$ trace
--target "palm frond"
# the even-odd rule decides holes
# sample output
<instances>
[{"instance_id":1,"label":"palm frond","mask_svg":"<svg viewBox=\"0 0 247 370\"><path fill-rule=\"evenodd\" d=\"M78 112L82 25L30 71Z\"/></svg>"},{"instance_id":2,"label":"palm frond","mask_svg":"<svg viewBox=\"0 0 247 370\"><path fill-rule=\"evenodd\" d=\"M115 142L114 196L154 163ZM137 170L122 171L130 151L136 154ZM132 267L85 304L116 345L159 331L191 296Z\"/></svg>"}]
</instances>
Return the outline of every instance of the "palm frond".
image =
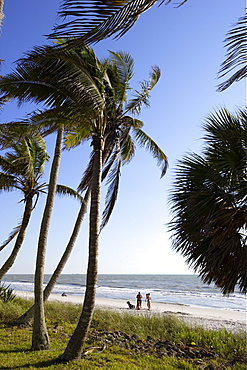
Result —
<instances>
[{"instance_id":1,"label":"palm frond","mask_svg":"<svg viewBox=\"0 0 247 370\"><path fill-rule=\"evenodd\" d=\"M22 224L21 222L18 226L13 229L9 236L3 243L0 247L0 251L4 249L4 247L8 245L15 237L19 232L21 228Z\"/></svg>"},{"instance_id":2,"label":"palm frond","mask_svg":"<svg viewBox=\"0 0 247 370\"><path fill-rule=\"evenodd\" d=\"M100 0L96 1L92 0L83 0L79 1L73 0L63 0L59 13L59 16L63 18L69 17L69 21L63 24L54 27L54 32L47 36L52 39L73 37L77 38L71 43L88 44L96 43L106 38L113 36L115 38L119 38L125 34L135 23L138 19L140 15L149 9L159 1L157 0L129 0L123 1L116 0L108 1ZM174 0L159 0L161 6L162 3L168 4ZM182 0L178 6L182 5L188 0Z\"/></svg>"},{"instance_id":3,"label":"palm frond","mask_svg":"<svg viewBox=\"0 0 247 370\"><path fill-rule=\"evenodd\" d=\"M227 34L225 41L225 46L227 49L226 60L222 63L218 74L218 78L222 78L232 71L236 68L240 68L236 72L232 74L229 78L218 86L218 91L223 91L233 84L235 82L239 81L247 76L247 65L246 67L247 60L247 34L246 30L247 22L247 13L245 16L240 18L236 24L233 27Z\"/></svg>"},{"instance_id":4,"label":"palm frond","mask_svg":"<svg viewBox=\"0 0 247 370\"><path fill-rule=\"evenodd\" d=\"M94 153L92 152L91 154L89 163L86 169L83 174L83 176L77 189L80 192L82 192L87 189L91 182L93 171Z\"/></svg>"},{"instance_id":5,"label":"palm frond","mask_svg":"<svg viewBox=\"0 0 247 370\"><path fill-rule=\"evenodd\" d=\"M247 225L246 221L247 199L246 188L247 184L246 151L246 113L242 111L234 116L224 108L209 117L204 126L206 133L204 138L206 142L202 157L192 152L178 162L175 174L175 178L170 195L171 209L173 214L173 218L169 225L172 236L172 248L183 255L187 263L197 272L204 282L209 284L213 282L222 290L223 294L229 294L238 286L243 294L247 289L246 275L247 271L246 263L242 265L242 260L246 254L246 233ZM243 127L240 121L245 120Z\"/></svg>"},{"instance_id":6,"label":"palm frond","mask_svg":"<svg viewBox=\"0 0 247 370\"><path fill-rule=\"evenodd\" d=\"M149 99L150 93L153 88L157 83L159 80L161 75L161 71L159 67L155 66L154 66L151 71L149 80L141 83L141 92L135 91L135 96L132 100L131 98L125 108L125 112L124 114L126 114L126 112L131 111L133 115L134 114L139 114L141 110L141 108L143 104L149 107Z\"/></svg>"},{"instance_id":7,"label":"palm frond","mask_svg":"<svg viewBox=\"0 0 247 370\"><path fill-rule=\"evenodd\" d=\"M133 128L134 135L136 140L140 146L145 147L153 156L157 161L158 166L162 167L161 168L161 178L164 176L167 170L168 166L168 161L167 157L163 151L161 149L145 132L140 129L135 129Z\"/></svg>"},{"instance_id":8,"label":"palm frond","mask_svg":"<svg viewBox=\"0 0 247 370\"><path fill-rule=\"evenodd\" d=\"M60 38L71 38L76 37L75 43L88 44L96 43L103 39L111 36L115 34L114 38L118 38L125 34L135 23L141 14L153 6L158 0L137 0L118 2L107 2L105 7L104 2L96 2L92 0L77 1L71 0L64 0L61 6L61 10L59 12L60 17L70 17L73 19L64 24L55 26L53 33L49 35L49 38L55 39Z\"/></svg>"},{"instance_id":9,"label":"palm frond","mask_svg":"<svg viewBox=\"0 0 247 370\"><path fill-rule=\"evenodd\" d=\"M96 65L97 59L92 51L87 52L88 48L84 47L85 53L83 51L76 53L76 49L72 52L63 50L57 50L53 47L48 46L46 47L37 47L32 51L27 54L26 58L23 58L18 61L15 71L0 79L0 87L2 94L6 94L17 99L20 104L26 101L32 101L36 103L44 103L52 108L71 105L81 107L81 111L87 107L94 117L102 108L103 102L100 89L102 89L98 82L97 76L91 75L89 69L85 65L89 57L93 65L90 69L100 73Z\"/></svg>"},{"instance_id":10,"label":"palm frond","mask_svg":"<svg viewBox=\"0 0 247 370\"><path fill-rule=\"evenodd\" d=\"M122 160L123 164L126 164L130 162L134 156L135 154L135 144L129 133L129 130L128 132L124 132L124 133L121 137L121 141L120 143Z\"/></svg>"},{"instance_id":11,"label":"palm frond","mask_svg":"<svg viewBox=\"0 0 247 370\"><path fill-rule=\"evenodd\" d=\"M73 197L81 202L81 203L84 202L84 198L74 189L67 186L62 185L58 184L57 186L56 193L60 196L69 196Z\"/></svg>"},{"instance_id":12,"label":"palm frond","mask_svg":"<svg viewBox=\"0 0 247 370\"><path fill-rule=\"evenodd\" d=\"M111 55L110 59L108 63L108 68L107 72L110 77L111 84L113 88L115 95L115 99L118 103L121 110L123 104L126 100L127 96L127 92L129 88L129 82L134 74L133 67L134 69L134 61L130 54L125 52L114 52L110 51L110 55ZM114 85L115 79L116 83Z\"/></svg>"},{"instance_id":13,"label":"palm frond","mask_svg":"<svg viewBox=\"0 0 247 370\"><path fill-rule=\"evenodd\" d=\"M115 156L115 160L111 168L107 182L109 186L107 191L105 203L106 205L102 215L102 220L101 224L100 229L101 230L105 227L109 220L115 205L117 199L119 184L121 172L121 159L120 152L121 151L117 150L117 155Z\"/></svg>"}]
</instances>

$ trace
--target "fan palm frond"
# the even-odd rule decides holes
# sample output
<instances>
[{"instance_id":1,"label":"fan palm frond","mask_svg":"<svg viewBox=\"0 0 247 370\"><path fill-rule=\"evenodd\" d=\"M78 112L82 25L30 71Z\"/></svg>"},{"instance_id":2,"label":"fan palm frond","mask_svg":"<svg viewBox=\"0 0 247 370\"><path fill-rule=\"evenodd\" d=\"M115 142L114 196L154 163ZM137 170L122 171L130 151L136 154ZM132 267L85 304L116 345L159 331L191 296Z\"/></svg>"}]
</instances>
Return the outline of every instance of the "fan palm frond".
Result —
<instances>
[{"instance_id":1,"label":"fan palm frond","mask_svg":"<svg viewBox=\"0 0 247 370\"><path fill-rule=\"evenodd\" d=\"M226 294L233 292L235 288L239 287L240 291L245 293L247 289L247 266L241 262L247 252L246 245L247 182L246 151L247 142L246 135L246 121L242 122L246 114L241 111L234 116L224 109L209 116L204 126L206 133L204 138L206 142L202 156L192 153L180 160L176 170L174 185L170 195L171 206L173 218L169 225L172 236L172 247L183 255L187 263L197 271L204 282L209 284L213 282Z\"/></svg>"}]
</instances>

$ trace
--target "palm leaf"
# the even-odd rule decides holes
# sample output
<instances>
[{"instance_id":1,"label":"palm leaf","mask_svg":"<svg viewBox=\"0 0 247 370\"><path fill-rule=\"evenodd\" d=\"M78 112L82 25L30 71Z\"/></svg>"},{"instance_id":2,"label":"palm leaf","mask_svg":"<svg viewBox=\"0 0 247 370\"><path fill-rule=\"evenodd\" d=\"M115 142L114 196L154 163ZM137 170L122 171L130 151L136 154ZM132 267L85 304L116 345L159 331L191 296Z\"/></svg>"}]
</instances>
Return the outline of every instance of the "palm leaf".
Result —
<instances>
[{"instance_id":1,"label":"palm leaf","mask_svg":"<svg viewBox=\"0 0 247 370\"><path fill-rule=\"evenodd\" d=\"M149 98L151 90L152 90L159 80L161 75L160 67L154 66L151 71L149 80L141 83L141 92L135 91L135 98L129 100L128 104L126 105L124 114L131 110L132 114L139 114L141 110L142 104L149 106Z\"/></svg>"},{"instance_id":2,"label":"palm leaf","mask_svg":"<svg viewBox=\"0 0 247 370\"><path fill-rule=\"evenodd\" d=\"M80 53L75 50L73 52L62 50L57 51L55 47L46 46L44 47L37 47L24 58L19 60L15 71L9 74L0 80L0 88L3 94L17 99L19 103L30 101L37 103L43 102L53 108L69 105L81 107L81 111L86 108L93 113L101 111L103 102L100 89L98 76L92 76L88 70L88 57L94 65L90 69L100 72L97 66L97 60L92 50L88 51L88 48L84 47Z\"/></svg>"},{"instance_id":3,"label":"palm leaf","mask_svg":"<svg viewBox=\"0 0 247 370\"><path fill-rule=\"evenodd\" d=\"M247 270L242 261L246 252L246 208L247 196L246 187L247 183L246 174L246 112L241 112L233 116L225 108L209 116L204 126L206 133L204 138L206 142L202 157L192 152L180 161L177 166L175 179L170 196L171 207L173 214L173 218L169 225L172 232L172 248L183 255L187 263L197 272L204 282L209 284L213 282L226 294L233 292L237 285L243 293L246 292L247 286L246 276ZM241 124L245 116L245 122Z\"/></svg>"},{"instance_id":4,"label":"palm leaf","mask_svg":"<svg viewBox=\"0 0 247 370\"><path fill-rule=\"evenodd\" d=\"M114 35L114 38L119 38L125 34L135 23L141 14L149 9L159 1L157 0L147 0L105 1L83 0L79 1L73 0L63 0L59 14L60 17L64 18L68 17L72 19L65 23L55 27L53 33L49 35L49 38L57 39L58 38L76 37L76 40L72 41L72 43L89 44L96 43L106 38ZM169 4L172 0L160 0L160 5L164 3ZM179 7L182 5L188 0L180 1Z\"/></svg>"},{"instance_id":5,"label":"palm leaf","mask_svg":"<svg viewBox=\"0 0 247 370\"><path fill-rule=\"evenodd\" d=\"M227 50L226 59L222 64L218 74L218 78L224 77L236 68L240 68L236 72L225 81L218 86L218 91L223 91L235 82L239 81L247 76L247 65L246 67L247 59L247 35L246 31L247 21L247 13L245 16L239 19L237 23L227 34L225 41Z\"/></svg>"},{"instance_id":6,"label":"palm leaf","mask_svg":"<svg viewBox=\"0 0 247 370\"><path fill-rule=\"evenodd\" d=\"M140 146L145 147L153 156L157 161L158 166L162 167L161 168L161 178L164 176L167 170L168 164L168 160L165 154L161 149L145 132L140 129L135 129L133 128L134 135L136 140Z\"/></svg>"},{"instance_id":7,"label":"palm leaf","mask_svg":"<svg viewBox=\"0 0 247 370\"><path fill-rule=\"evenodd\" d=\"M84 202L84 198L75 190L74 189L67 186L61 185L58 184L57 186L56 193L61 196L72 196L76 199L80 201L81 203Z\"/></svg>"},{"instance_id":8,"label":"palm leaf","mask_svg":"<svg viewBox=\"0 0 247 370\"><path fill-rule=\"evenodd\" d=\"M107 191L105 203L106 205L102 215L102 220L101 224L100 229L101 230L105 227L109 220L114 208L116 201L118 193L119 183L120 179L121 163L121 158L119 149L118 149L116 154L118 155L114 156L115 161L114 162L112 166L112 163L110 168L111 168L107 183L109 186Z\"/></svg>"},{"instance_id":9,"label":"palm leaf","mask_svg":"<svg viewBox=\"0 0 247 370\"><path fill-rule=\"evenodd\" d=\"M14 238L19 232L21 228L22 224L22 221L18 226L14 228L12 232L10 234L8 238L9 239L6 239L0 247L0 251L4 249L4 247L8 245Z\"/></svg>"}]
</instances>

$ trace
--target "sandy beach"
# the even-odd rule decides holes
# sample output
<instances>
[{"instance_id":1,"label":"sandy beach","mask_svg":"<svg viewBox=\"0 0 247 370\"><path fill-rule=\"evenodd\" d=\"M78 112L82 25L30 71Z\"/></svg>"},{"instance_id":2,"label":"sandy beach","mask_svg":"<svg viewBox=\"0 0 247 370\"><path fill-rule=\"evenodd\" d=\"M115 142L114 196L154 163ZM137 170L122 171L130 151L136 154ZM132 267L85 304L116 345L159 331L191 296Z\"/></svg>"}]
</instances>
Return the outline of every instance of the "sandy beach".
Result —
<instances>
[{"instance_id":1,"label":"sandy beach","mask_svg":"<svg viewBox=\"0 0 247 370\"><path fill-rule=\"evenodd\" d=\"M134 314L144 314L148 315L157 314L168 314L175 315L191 325L198 325L208 329L216 330L222 328L235 332L244 331L246 332L247 320L246 312L229 310L215 309L200 307L196 307L180 304L169 304L156 302L152 302L151 311L144 309L139 311L135 310L130 310L127 305L126 300L107 299L101 298L96 298L96 307L104 309L111 309L123 312L128 312ZM68 296L63 296L56 294L51 294L48 300L56 300L62 302L69 302L75 304L83 304L83 297L74 295ZM29 299L33 298L33 292L17 291L16 294L25 299ZM143 308L145 308L145 302L143 302ZM134 300L132 303L135 304Z\"/></svg>"}]
</instances>

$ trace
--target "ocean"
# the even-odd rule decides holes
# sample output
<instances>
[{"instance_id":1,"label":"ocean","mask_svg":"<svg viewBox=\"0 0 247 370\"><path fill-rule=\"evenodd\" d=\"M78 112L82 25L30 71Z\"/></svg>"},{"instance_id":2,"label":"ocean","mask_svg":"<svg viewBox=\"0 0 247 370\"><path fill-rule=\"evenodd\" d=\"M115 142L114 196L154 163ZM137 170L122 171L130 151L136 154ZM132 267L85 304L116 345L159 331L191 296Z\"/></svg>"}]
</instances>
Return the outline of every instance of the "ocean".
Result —
<instances>
[{"instance_id":1,"label":"ocean","mask_svg":"<svg viewBox=\"0 0 247 370\"><path fill-rule=\"evenodd\" d=\"M97 293L97 298L103 298L127 300L134 304L136 295L140 291L144 297L146 293L150 293L153 302L159 302L192 306L242 311L246 311L246 296L237 291L229 296L223 296L220 290L213 285L205 285L198 276L194 275L115 275L99 274L98 278ZM78 295L84 297L86 277L80 274L63 274L60 277L52 293L61 294L64 292L68 295ZM33 291L34 287L34 275L30 274L8 274L4 277L3 281L13 289L17 291ZM45 275L44 283L48 282L50 275Z\"/></svg>"}]
</instances>

